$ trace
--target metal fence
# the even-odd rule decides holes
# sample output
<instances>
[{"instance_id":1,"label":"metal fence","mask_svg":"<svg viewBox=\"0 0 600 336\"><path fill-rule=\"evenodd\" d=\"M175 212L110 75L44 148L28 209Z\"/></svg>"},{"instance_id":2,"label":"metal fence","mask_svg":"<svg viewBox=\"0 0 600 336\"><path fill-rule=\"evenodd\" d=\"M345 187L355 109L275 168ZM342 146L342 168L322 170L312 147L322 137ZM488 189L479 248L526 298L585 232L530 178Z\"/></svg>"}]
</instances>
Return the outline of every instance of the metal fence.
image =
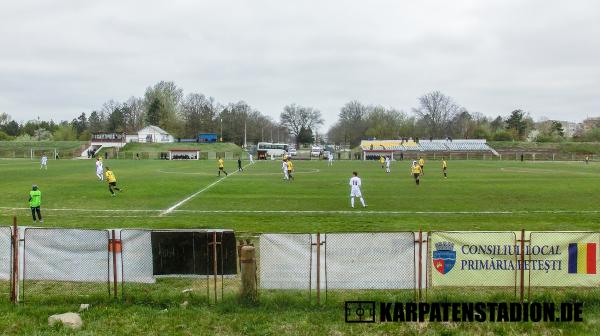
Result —
<instances>
[{"instance_id":1,"label":"metal fence","mask_svg":"<svg viewBox=\"0 0 600 336\"><path fill-rule=\"evenodd\" d=\"M261 291L286 290L296 292L310 301L320 302L323 295L326 300L338 302L344 299L357 299L374 296L378 293L387 296L406 295L406 290L414 298L417 282L417 245L413 232L392 232L388 233L344 233L314 234L264 234L260 236L259 263Z\"/></svg>"},{"instance_id":2,"label":"metal fence","mask_svg":"<svg viewBox=\"0 0 600 336\"><path fill-rule=\"evenodd\" d=\"M327 302L334 304L348 300L410 301L423 299L420 288L426 289L426 301L475 289L474 295L500 294L504 296L523 296L527 286L527 296L535 295L535 289L577 287L600 291L598 263L600 259L600 232L527 232L437 231L427 234L420 232L387 232L307 234L263 234L258 237L236 234L229 230L146 230L142 229L100 230L38 228L26 228L23 232L20 300L26 302L71 302L84 303L110 301L119 298L126 303L211 303L238 298L242 283L240 253L242 246L253 244L256 248L258 295L288 303L297 302L302 304ZM10 298L13 266L16 255L12 253L12 228L0 227L0 301Z\"/></svg>"},{"instance_id":3,"label":"metal fence","mask_svg":"<svg viewBox=\"0 0 600 336\"><path fill-rule=\"evenodd\" d=\"M259 246L257 255L259 275L258 274L259 288L266 292L283 289L287 290L292 295L305 298L310 302L313 285L312 271L313 259L312 246L314 237L310 234L260 234Z\"/></svg>"},{"instance_id":4,"label":"metal fence","mask_svg":"<svg viewBox=\"0 0 600 336\"><path fill-rule=\"evenodd\" d=\"M389 299L398 295L405 295L407 289L409 295L414 296L417 285L417 250L419 245L413 232L390 232L388 233L332 233L324 235L324 282L327 300L340 301L345 299L352 300L371 298L375 295L382 294Z\"/></svg>"},{"instance_id":5,"label":"metal fence","mask_svg":"<svg viewBox=\"0 0 600 336\"><path fill-rule=\"evenodd\" d=\"M102 301L111 297L110 275L110 256L108 248L109 234L108 230L66 229L40 228L26 228L24 232L22 280L21 285L21 300L26 302L35 301L65 301L76 300L88 302Z\"/></svg>"},{"instance_id":6,"label":"metal fence","mask_svg":"<svg viewBox=\"0 0 600 336\"><path fill-rule=\"evenodd\" d=\"M237 258L238 251L233 231L179 230L155 230L125 229L120 231L119 237L121 265L120 275L123 301L130 302L145 302L184 301L215 302L235 293L240 283Z\"/></svg>"},{"instance_id":7,"label":"metal fence","mask_svg":"<svg viewBox=\"0 0 600 336\"><path fill-rule=\"evenodd\" d=\"M0 227L0 302L4 302L10 299L11 288L12 268L12 229L9 227Z\"/></svg>"}]
</instances>

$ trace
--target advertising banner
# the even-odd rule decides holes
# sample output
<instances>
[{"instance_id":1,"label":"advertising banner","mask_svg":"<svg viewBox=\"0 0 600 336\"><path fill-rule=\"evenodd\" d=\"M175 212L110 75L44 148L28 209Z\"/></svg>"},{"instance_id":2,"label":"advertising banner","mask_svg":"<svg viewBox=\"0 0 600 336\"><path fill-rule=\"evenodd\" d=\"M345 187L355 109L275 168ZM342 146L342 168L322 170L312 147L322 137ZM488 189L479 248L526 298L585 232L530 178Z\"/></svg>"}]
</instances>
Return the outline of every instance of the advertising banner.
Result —
<instances>
[{"instance_id":1,"label":"advertising banner","mask_svg":"<svg viewBox=\"0 0 600 336\"><path fill-rule=\"evenodd\" d=\"M531 232L530 237L530 254L525 256L529 263L526 268L529 272L529 286L562 286L595 287L600 286L600 275L598 271L598 260L600 244L600 234L588 232ZM543 253L545 247L547 253Z\"/></svg>"},{"instance_id":2,"label":"advertising banner","mask_svg":"<svg viewBox=\"0 0 600 336\"><path fill-rule=\"evenodd\" d=\"M517 279L519 246L517 246L516 234L512 232L432 232L430 236L429 249L429 272L432 286L481 286L514 287Z\"/></svg>"}]
</instances>

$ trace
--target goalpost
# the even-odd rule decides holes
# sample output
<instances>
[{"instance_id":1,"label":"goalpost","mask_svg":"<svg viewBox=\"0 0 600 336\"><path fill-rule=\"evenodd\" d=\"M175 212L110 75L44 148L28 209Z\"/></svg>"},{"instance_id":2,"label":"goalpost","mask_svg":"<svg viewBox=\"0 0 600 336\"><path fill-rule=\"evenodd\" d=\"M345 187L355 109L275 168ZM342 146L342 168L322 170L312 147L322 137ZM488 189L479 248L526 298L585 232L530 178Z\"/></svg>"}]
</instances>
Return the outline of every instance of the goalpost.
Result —
<instances>
[{"instance_id":1,"label":"goalpost","mask_svg":"<svg viewBox=\"0 0 600 336\"><path fill-rule=\"evenodd\" d=\"M37 160L41 159L42 155L46 154L49 160L50 159L56 159L58 152L56 148L46 148L40 147L42 148L30 148L30 159L33 160Z\"/></svg>"}]
</instances>

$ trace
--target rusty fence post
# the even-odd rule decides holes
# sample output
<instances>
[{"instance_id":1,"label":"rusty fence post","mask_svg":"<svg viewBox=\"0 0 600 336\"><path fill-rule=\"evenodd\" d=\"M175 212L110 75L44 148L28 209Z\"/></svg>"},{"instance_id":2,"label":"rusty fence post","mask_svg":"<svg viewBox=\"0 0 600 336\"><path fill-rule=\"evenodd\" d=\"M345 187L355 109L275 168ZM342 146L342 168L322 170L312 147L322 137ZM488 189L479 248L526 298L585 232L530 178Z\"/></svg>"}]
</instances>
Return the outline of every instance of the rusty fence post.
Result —
<instances>
[{"instance_id":1,"label":"rusty fence post","mask_svg":"<svg viewBox=\"0 0 600 336\"><path fill-rule=\"evenodd\" d=\"M11 291L10 295L11 301L15 305L18 301L18 293L19 271L19 240L20 242L16 214L13 215L12 238L12 264L11 287Z\"/></svg>"}]
</instances>

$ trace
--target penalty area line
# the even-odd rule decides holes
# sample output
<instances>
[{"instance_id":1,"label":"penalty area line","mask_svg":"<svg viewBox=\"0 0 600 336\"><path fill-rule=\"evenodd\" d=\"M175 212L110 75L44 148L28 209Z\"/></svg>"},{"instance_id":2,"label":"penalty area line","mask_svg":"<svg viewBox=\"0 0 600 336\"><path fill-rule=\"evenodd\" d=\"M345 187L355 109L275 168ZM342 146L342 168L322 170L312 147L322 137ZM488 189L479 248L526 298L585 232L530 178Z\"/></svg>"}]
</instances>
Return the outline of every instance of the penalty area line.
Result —
<instances>
[{"instance_id":1,"label":"penalty area line","mask_svg":"<svg viewBox=\"0 0 600 336\"><path fill-rule=\"evenodd\" d=\"M235 171L218 180L213 182L207 186L196 192L192 194L165 210L161 211L160 215L158 216L163 216L168 214L172 212L182 205L198 195L208 190L219 183L223 181L229 177L235 175L240 170L235 170ZM252 164L250 163L242 167L242 170Z\"/></svg>"}]
</instances>

